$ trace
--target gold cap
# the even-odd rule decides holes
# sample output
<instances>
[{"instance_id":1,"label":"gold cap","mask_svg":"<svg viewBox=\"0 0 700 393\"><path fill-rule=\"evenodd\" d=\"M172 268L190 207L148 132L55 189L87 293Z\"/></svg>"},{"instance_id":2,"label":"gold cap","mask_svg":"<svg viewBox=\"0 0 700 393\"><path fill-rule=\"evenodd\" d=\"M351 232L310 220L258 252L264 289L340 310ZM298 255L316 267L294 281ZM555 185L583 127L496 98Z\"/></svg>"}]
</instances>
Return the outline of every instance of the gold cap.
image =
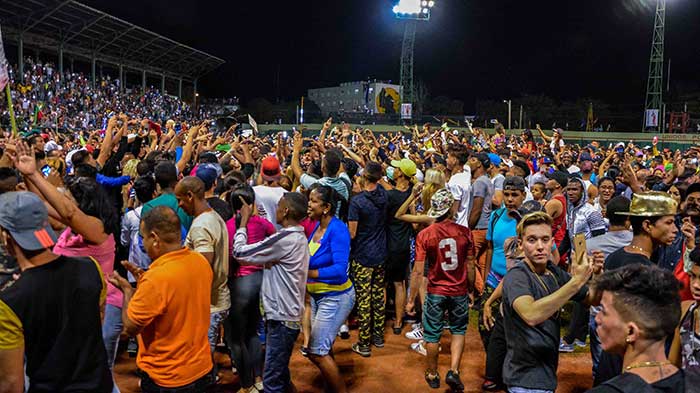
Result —
<instances>
[{"instance_id":1,"label":"gold cap","mask_svg":"<svg viewBox=\"0 0 700 393\"><path fill-rule=\"evenodd\" d=\"M637 193L633 195L629 212L618 212L617 214L622 215L644 217L655 217L673 215L677 213L678 204L669 194L661 192L649 191L650 192Z\"/></svg>"}]
</instances>

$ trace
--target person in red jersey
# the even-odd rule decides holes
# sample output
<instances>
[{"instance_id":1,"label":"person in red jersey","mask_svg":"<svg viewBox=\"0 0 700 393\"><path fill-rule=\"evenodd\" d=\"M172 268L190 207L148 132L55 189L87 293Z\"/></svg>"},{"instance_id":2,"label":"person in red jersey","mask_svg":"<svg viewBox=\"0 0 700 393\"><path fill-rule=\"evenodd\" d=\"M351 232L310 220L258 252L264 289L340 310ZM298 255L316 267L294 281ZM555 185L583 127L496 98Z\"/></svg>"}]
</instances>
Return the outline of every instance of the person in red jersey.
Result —
<instances>
[{"instance_id":1,"label":"person in red jersey","mask_svg":"<svg viewBox=\"0 0 700 393\"><path fill-rule=\"evenodd\" d=\"M427 345L427 364L424 377L430 387L436 389L440 387L440 377L437 369L438 347L444 323L444 316L447 311L449 327L451 334L451 365L445 380L455 393L465 390L459 376L459 371L464 344L464 336L467 329L470 294L473 290L475 278L475 251L473 239L469 229L454 222L452 208L453 196L447 189L440 189L432 196L429 216L435 218L436 222L419 233L416 240L416 258L414 268L418 271L423 271L425 263L429 263L427 294L423 310L424 339Z\"/></svg>"}]
</instances>

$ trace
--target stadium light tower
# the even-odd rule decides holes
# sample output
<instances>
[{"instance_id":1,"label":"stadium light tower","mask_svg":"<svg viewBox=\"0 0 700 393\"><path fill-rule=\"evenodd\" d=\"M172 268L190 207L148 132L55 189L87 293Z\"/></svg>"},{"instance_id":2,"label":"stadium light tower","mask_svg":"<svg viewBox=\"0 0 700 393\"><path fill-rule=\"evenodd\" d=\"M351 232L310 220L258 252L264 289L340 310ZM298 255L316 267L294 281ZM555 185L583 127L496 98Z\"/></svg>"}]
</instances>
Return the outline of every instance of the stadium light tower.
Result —
<instances>
[{"instance_id":1,"label":"stadium light tower","mask_svg":"<svg viewBox=\"0 0 700 393\"><path fill-rule=\"evenodd\" d=\"M663 78L664 56L664 45L666 4L667 0L657 0L650 60L645 105L645 113L643 123L642 131L650 130L655 131L663 130L665 119L665 111L663 107Z\"/></svg>"},{"instance_id":2,"label":"stadium light tower","mask_svg":"<svg viewBox=\"0 0 700 393\"><path fill-rule=\"evenodd\" d=\"M393 10L396 18L406 20L402 46L400 74L400 82L403 88L402 103L413 103L415 95L413 75L414 63L414 51L416 28L417 21L427 21L430 19L431 11L435 4L435 0L400 0L394 5Z\"/></svg>"}]
</instances>

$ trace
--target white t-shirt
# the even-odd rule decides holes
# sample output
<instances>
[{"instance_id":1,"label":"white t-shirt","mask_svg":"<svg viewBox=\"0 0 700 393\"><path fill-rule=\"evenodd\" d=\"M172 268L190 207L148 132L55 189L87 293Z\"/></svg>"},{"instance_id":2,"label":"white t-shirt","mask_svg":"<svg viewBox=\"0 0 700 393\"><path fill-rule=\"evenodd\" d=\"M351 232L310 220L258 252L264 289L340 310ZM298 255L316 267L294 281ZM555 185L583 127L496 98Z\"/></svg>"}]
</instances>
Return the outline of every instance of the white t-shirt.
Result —
<instances>
[{"instance_id":1,"label":"white t-shirt","mask_svg":"<svg viewBox=\"0 0 700 393\"><path fill-rule=\"evenodd\" d=\"M286 191L283 187L273 187L262 185L253 187L255 195L255 203L260 217L264 218L274 225L277 230L282 228L276 223L276 212L278 204Z\"/></svg>"},{"instance_id":2,"label":"white t-shirt","mask_svg":"<svg viewBox=\"0 0 700 393\"><path fill-rule=\"evenodd\" d=\"M465 227L468 227L470 197L471 185L471 172L465 171L452 176L446 186L446 187L452 194L456 202L459 201L459 207L457 214L456 223Z\"/></svg>"},{"instance_id":3,"label":"white t-shirt","mask_svg":"<svg viewBox=\"0 0 700 393\"><path fill-rule=\"evenodd\" d=\"M227 284L227 280L229 269L229 243L227 225L215 210L209 210L194 218L185 242L185 246L194 251L202 253L214 252L214 257L212 265L213 275L210 312L220 312L230 309L230 294Z\"/></svg>"}]
</instances>

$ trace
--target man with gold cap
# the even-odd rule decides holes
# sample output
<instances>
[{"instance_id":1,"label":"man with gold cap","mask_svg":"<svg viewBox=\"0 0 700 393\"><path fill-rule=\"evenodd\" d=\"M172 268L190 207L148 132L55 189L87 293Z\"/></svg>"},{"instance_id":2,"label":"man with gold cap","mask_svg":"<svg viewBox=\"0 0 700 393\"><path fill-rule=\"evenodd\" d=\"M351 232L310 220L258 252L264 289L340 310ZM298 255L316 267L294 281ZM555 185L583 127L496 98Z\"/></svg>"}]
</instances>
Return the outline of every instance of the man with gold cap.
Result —
<instances>
[{"instance_id":1,"label":"man with gold cap","mask_svg":"<svg viewBox=\"0 0 700 393\"><path fill-rule=\"evenodd\" d=\"M618 212L617 214L629 216L633 232L633 237L630 244L615 251L606 258L604 267L605 271L613 270L625 266L633 264L656 265L651 259L654 250L661 246L672 244L679 232L678 228L675 223L675 217L678 205L668 193L650 191L633 195L629 211L625 213ZM600 362L595 376L594 387L622 373L622 358L617 355L613 355L603 351L600 358Z\"/></svg>"}]
</instances>

